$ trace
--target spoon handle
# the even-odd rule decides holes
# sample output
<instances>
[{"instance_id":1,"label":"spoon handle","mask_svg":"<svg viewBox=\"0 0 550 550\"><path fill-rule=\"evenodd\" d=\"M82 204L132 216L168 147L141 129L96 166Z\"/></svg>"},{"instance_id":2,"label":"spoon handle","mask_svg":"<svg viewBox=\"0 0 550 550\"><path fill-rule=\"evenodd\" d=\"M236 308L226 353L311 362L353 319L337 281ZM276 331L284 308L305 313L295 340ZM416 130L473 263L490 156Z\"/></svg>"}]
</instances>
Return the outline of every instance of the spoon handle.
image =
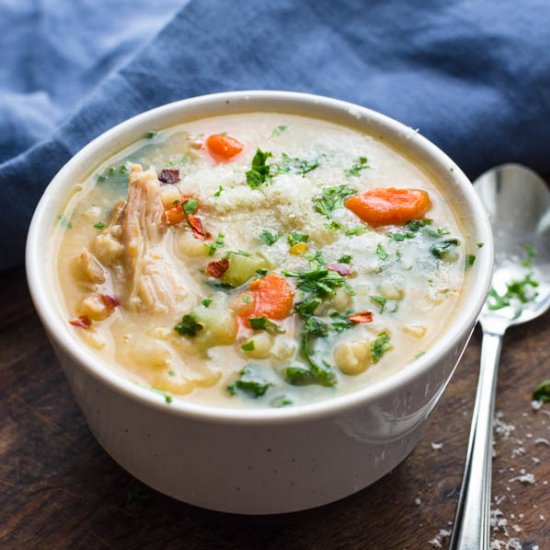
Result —
<instances>
[{"instance_id":1,"label":"spoon handle","mask_svg":"<svg viewBox=\"0 0 550 550\"><path fill-rule=\"evenodd\" d=\"M489 529L491 494L492 446L492 430L496 384L503 334L484 330L480 366L480 370L465 467L449 550L489 550Z\"/></svg>"}]
</instances>

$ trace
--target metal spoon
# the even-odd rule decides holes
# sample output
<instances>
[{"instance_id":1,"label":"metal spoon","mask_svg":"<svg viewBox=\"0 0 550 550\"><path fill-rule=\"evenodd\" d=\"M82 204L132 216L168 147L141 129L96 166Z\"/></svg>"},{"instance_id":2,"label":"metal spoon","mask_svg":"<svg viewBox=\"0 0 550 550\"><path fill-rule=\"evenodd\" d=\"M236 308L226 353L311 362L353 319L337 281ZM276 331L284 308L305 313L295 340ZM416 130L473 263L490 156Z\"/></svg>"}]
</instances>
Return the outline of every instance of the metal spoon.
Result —
<instances>
[{"instance_id":1,"label":"metal spoon","mask_svg":"<svg viewBox=\"0 0 550 550\"><path fill-rule=\"evenodd\" d=\"M507 283L523 280L527 303L512 298L510 305L506 306L506 299L502 300L489 296L479 318L483 331L480 371L463 480L449 550L488 550L490 543L489 525L491 494L492 430L497 372L504 333L509 326L531 321L545 312L550 306L550 192L542 179L532 171L517 164L507 164L492 169L481 176L474 182L474 186L488 214L493 229L495 245L495 267L492 280L494 289L501 296L506 295ZM538 282L538 288L524 282L526 277L530 273L531 280ZM529 244L538 254L529 260Z\"/></svg>"}]
</instances>

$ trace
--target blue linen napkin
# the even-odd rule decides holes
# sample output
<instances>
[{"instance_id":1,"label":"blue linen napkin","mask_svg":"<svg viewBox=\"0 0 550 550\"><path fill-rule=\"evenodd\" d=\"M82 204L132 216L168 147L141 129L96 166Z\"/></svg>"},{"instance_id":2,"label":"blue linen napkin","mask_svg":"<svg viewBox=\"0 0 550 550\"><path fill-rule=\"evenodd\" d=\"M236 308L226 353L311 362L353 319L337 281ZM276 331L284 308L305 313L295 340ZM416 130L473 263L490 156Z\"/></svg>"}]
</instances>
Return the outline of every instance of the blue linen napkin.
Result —
<instances>
[{"instance_id":1,"label":"blue linen napkin","mask_svg":"<svg viewBox=\"0 0 550 550\"><path fill-rule=\"evenodd\" d=\"M287 89L323 94L355 102L387 114L417 129L444 150L472 177L497 163L518 161L544 172L550 171L550 156L547 152L550 135L550 59L547 46L550 6L546 0L448 0L372 0L368 2L357 0L245 0L238 2L207 0L148 2L142 0L37 2L4 2L0 7L0 232L0 270L23 261L25 235L34 209L42 191L61 166L86 143L115 124L135 114L167 102L206 93L242 89ZM167 25L155 36L161 24L171 18Z\"/></svg>"}]
</instances>

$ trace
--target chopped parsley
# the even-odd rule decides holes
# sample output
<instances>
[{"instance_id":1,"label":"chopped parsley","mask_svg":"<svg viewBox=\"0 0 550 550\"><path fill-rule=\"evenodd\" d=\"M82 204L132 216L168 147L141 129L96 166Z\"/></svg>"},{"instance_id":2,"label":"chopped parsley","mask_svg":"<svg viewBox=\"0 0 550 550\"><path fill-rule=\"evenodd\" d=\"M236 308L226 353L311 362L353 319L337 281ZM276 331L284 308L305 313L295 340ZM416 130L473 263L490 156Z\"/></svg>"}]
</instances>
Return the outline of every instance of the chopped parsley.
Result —
<instances>
[{"instance_id":1,"label":"chopped parsley","mask_svg":"<svg viewBox=\"0 0 550 550\"><path fill-rule=\"evenodd\" d=\"M94 228L98 229L100 230L105 228L106 226L107 225L103 222L99 222L95 224L94 223Z\"/></svg>"},{"instance_id":2,"label":"chopped parsley","mask_svg":"<svg viewBox=\"0 0 550 550\"><path fill-rule=\"evenodd\" d=\"M476 256L473 254L468 254L465 259L465 269L467 270L471 268L474 264L476 259Z\"/></svg>"},{"instance_id":3,"label":"chopped parsley","mask_svg":"<svg viewBox=\"0 0 550 550\"><path fill-rule=\"evenodd\" d=\"M287 130L289 128L285 125L278 125L273 131L270 136L270 138L274 138L277 137Z\"/></svg>"},{"instance_id":4,"label":"chopped parsley","mask_svg":"<svg viewBox=\"0 0 550 550\"><path fill-rule=\"evenodd\" d=\"M533 399L537 401L546 402L550 402L550 379L546 379L537 385L533 391Z\"/></svg>"},{"instance_id":5,"label":"chopped parsley","mask_svg":"<svg viewBox=\"0 0 550 550\"><path fill-rule=\"evenodd\" d=\"M359 177L361 172L366 169L369 168L368 161L367 157L361 156L357 160L350 169L345 170L345 175L348 177Z\"/></svg>"},{"instance_id":6,"label":"chopped parsley","mask_svg":"<svg viewBox=\"0 0 550 550\"><path fill-rule=\"evenodd\" d=\"M188 198L183 204L182 206L184 211L187 216L192 215L197 211L198 207L198 200L194 198Z\"/></svg>"},{"instance_id":7,"label":"chopped parsley","mask_svg":"<svg viewBox=\"0 0 550 550\"><path fill-rule=\"evenodd\" d=\"M271 167L266 162L268 158L272 157L272 152L265 152L260 149L257 149L252 161L251 169L246 172L246 176L247 184L253 189L258 189L261 185L269 182L271 175Z\"/></svg>"},{"instance_id":8,"label":"chopped parsley","mask_svg":"<svg viewBox=\"0 0 550 550\"><path fill-rule=\"evenodd\" d=\"M264 230L260 233L259 238L268 246L272 246L282 235L282 233L278 231L274 233L271 232L267 230Z\"/></svg>"},{"instance_id":9,"label":"chopped parsley","mask_svg":"<svg viewBox=\"0 0 550 550\"><path fill-rule=\"evenodd\" d=\"M236 395L239 391L244 393L253 398L258 398L264 396L269 388L272 385L262 374L259 366L252 364L248 364L239 373L238 379L226 388L229 394Z\"/></svg>"},{"instance_id":10,"label":"chopped parsley","mask_svg":"<svg viewBox=\"0 0 550 550\"><path fill-rule=\"evenodd\" d=\"M319 162L316 160L307 160L296 157L290 157L287 153L282 153L281 161L275 166L275 171L274 175L293 173L303 176L319 166Z\"/></svg>"},{"instance_id":11,"label":"chopped parsley","mask_svg":"<svg viewBox=\"0 0 550 550\"><path fill-rule=\"evenodd\" d=\"M522 280L514 280L506 284L506 290L503 294L499 294L493 287L489 292L488 309L494 311L510 306L515 302L525 304L533 300L538 296L538 292L531 290L538 287L539 283L532 279L532 273L528 273ZM518 314L522 311L520 307Z\"/></svg>"},{"instance_id":12,"label":"chopped parsley","mask_svg":"<svg viewBox=\"0 0 550 550\"><path fill-rule=\"evenodd\" d=\"M339 262L337 263L351 264L353 260L353 258L351 255L347 254L345 255L344 255L337 260Z\"/></svg>"},{"instance_id":13,"label":"chopped parsley","mask_svg":"<svg viewBox=\"0 0 550 550\"><path fill-rule=\"evenodd\" d=\"M309 239L309 235L298 233L300 232L291 232L288 236L288 243L290 246L294 246L295 244L302 243L307 243Z\"/></svg>"},{"instance_id":14,"label":"chopped parsley","mask_svg":"<svg viewBox=\"0 0 550 550\"><path fill-rule=\"evenodd\" d=\"M253 339L249 339L249 340L241 345L241 349L244 351L254 351L255 349L255 342Z\"/></svg>"},{"instance_id":15,"label":"chopped parsley","mask_svg":"<svg viewBox=\"0 0 550 550\"><path fill-rule=\"evenodd\" d=\"M208 255L212 256L213 255L214 255L216 251L224 247L225 243L224 242L224 235L223 233L219 233L216 238L214 242L209 244L204 244L204 245L208 251Z\"/></svg>"},{"instance_id":16,"label":"chopped parsley","mask_svg":"<svg viewBox=\"0 0 550 550\"><path fill-rule=\"evenodd\" d=\"M292 405L294 403L293 402L288 396L284 395L274 397L270 402L270 405L275 408L279 408Z\"/></svg>"},{"instance_id":17,"label":"chopped parsley","mask_svg":"<svg viewBox=\"0 0 550 550\"><path fill-rule=\"evenodd\" d=\"M441 240L434 244L430 249L431 254L438 259L451 261L454 259L456 259L454 255L454 250L460 243L459 239L453 238Z\"/></svg>"},{"instance_id":18,"label":"chopped parsley","mask_svg":"<svg viewBox=\"0 0 550 550\"><path fill-rule=\"evenodd\" d=\"M314 207L315 211L330 219L334 210L343 206L345 200L349 197L356 194L357 190L344 184L336 187L328 187L323 190L321 196L313 199Z\"/></svg>"},{"instance_id":19,"label":"chopped parsley","mask_svg":"<svg viewBox=\"0 0 550 550\"><path fill-rule=\"evenodd\" d=\"M214 194L213 196L216 197L220 197L220 196L224 189L222 185L220 185L218 189Z\"/></svg>"},{"instance_id":20,"label":"chopped parsley","mask_svg":"<svg viewBox=\"0 0 550 550\"><path fill-rule=\"evenodd\" d=\"M179 335L185 336L189 336L194 337L204 328L203 325L198 322L193 314L187 314L183 316L182 321L175 326L174 329Z\"/></svg>"},{"instance_id":21,"label":"chopped parsley","mask_svg":"<svg viewBox=\"0 0 550 550\"><path fill-rule=\"evenodd\" d=\"M145 138L148 139L152 139L156 137L159 133L158 131L148 131L147 133L146 131Z\"/></svg>"},{"instance_id":22,"label":"chopped parsley","mask_svg":"<svg viewBox=\"0 0 550 550\"><path fill-rule=\"evenodd\" d=\"M366 225L362 225L360 226L356 226L345 231L345 235L348 236L357 236L362 234L368 231L369 230L367 226Z\"/></svg>"},{"instance_id":23,"label":"chopped parsley","mask_svg":"<svg viewBox=\"0 0 550 550\"><path fill-rule=\"evenodd\" d=\"M376 254L380 259L384 261L388 259L389 255L380 242L377 246L376 250Z\"/></svg>"},{"instance_id":24,"label":"chopped parsley","mask_svg":"<svg viewBox=\"0 0 550 550\"><path fill-rule=\"evenodd\" d=\"M201 304L205 307L209 307L211 305L212 301L213 300L209 298L205 298L201 300Z\"/></svg>"},{"instance_id":25,"label":"chopped parsley","mask_svg":"<svg viewBox=\"0 0 550 550\"><path fill-rule=\"evenodd\" d=\"M264 330L269 333L283 333L284 331L279 325L268 319L264 317L258 317L256 318L249 318L249 324L253 330Z\"/></svg>"},{"instance_id":26,"label":"chopped parsley","mask_svg":"<svg viewBox=\"0 0 550 550\"><path fill-rule=\"evenodd\" d=\"M391 349L390 338L389 334L385 332L381 332L377 337L371 344L370 348L372 361L375 363L379 362L385 352Z\"/></svg>"},{"instance_id":27,"label":"chopped parsley","mask_svg":"<svg viewBox=\"0 0 550 550\"><path fill-rule=\"evenodd\" d=\"M57 219L62 227L66 229L72 229L73 226L71 222L68 218L63 215L58 215Z\"/></svg>"},{"instance_id":28,"label":"chopped parsley","mask_svg":"<svg viewBox=\"0 0 550 550\"><path fill-rule=\"evenodd\" d=\"M478 242L476 246L479 248L482 248L483 247L485 243L483 242Z\"/></svg>"},{"instance_id":29,"label":"chopped parsley","mask_svg":"<svg viewBox=\"0 0 550 550\"><path fill-rule=\"evenodd\" d=\"M173 401L173 397L169 394L161 389L156 387L151 387L150 389L156 393L157 393L163 396L167 404L171 404Z\"/></svg>"},{"instance_id":30,"label":"chopped parsley","mask_svg":"<svg viewBox=\"0 0 550 550\"><path fill-rule=\"evenodd\" d=\"M535 249L531 244L527 243L524 247L527 254L527 258L525 258L522 262L522 266L526 267L527 268L531 268L532 266L533 260L536 256L537 258L537 253Z\"/></svg>"},{"instance_id":31,"label":"chopped parsley","mask_svg":"<svg viewBox=\"0 0 550 550\"><path fill-rule=\"evenodd\" d=\"M371 295L369 297L371 301L379 306L380 313L383 313L385 307L388 300L384 297L379 295Z\"/></svg>"}]
</instances>

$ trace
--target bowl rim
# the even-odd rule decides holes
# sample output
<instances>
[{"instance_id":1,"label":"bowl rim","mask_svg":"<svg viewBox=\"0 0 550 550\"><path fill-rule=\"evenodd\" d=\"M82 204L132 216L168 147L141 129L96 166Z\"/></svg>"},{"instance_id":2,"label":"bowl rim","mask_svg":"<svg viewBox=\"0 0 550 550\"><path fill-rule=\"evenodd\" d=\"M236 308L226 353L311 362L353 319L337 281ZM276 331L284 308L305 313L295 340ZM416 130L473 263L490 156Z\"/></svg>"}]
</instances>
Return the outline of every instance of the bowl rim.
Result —
<instances>
[{"instance_id":1,"label":"bowl rim","mask_svg":"<svg viewBox=\"0 0 550 550\"><path fill-rule=\"evenodd\" d=\"M209 422L237 424L276 424L318 419L341 414L401 390L436 366L445 356L474 325L485 300L491 281L493 261L493 238L488 218L468 178L445 153L415 130L381 113L356 104L328 97L300 92L273 90L245 90L202 95L169 103L136 115L118 124L95 138L72 157L59 171L46 188L33 215L28 234L26 248L26 273L31 296L38 314L51 340L76 364L96 380L125 397L168 414L187 417ZM55 305L54 292L49 292L50 278L44 275L54 264L39 261L51 232L51 217L47 216L49 203L66 184L66 176L80 163L95 164L106 159L89 160L105 144L122 138L138 125L149 124L155 128L154 120L172 113L185 117L185 111L202 108L210 109L228 102L245 102L251 99L269 104L280 102L291 105L313 106L317 109L350 114L376 124L395 136L406 135L411 146L421 150L425 156L424 164L442 168L452 166L453 170L447 175L459 189L472 224L485 245L476 262L476 283L470 285L468 297L463 300L449 325L424 355L399 371L355 391L316 402L288 408L237 408L215 407L175 398L169 405L163 396L130 380L88 349L85 343L70 334ZM214 115L205 114L202 118Z\"/></svg>"}]
</instances>

